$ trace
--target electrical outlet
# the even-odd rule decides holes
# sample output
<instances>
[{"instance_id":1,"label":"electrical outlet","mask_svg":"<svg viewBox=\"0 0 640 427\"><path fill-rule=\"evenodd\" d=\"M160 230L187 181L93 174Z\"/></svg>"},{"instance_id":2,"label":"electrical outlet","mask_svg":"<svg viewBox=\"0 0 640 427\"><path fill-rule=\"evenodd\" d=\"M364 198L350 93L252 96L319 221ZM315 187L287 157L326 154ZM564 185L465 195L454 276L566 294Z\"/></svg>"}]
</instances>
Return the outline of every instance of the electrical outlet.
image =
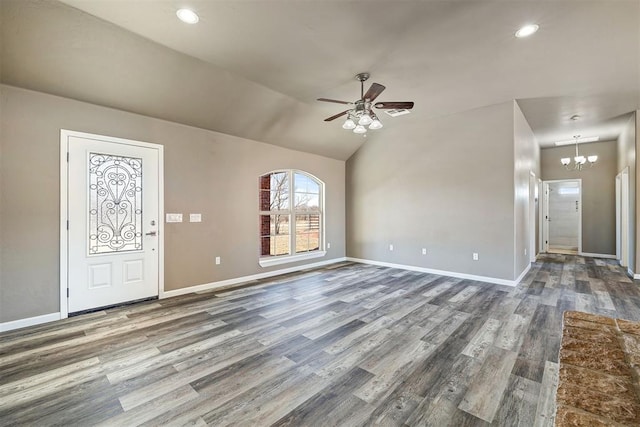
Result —
<instances>
[{"instance_id":1,"label":"electrical outlet","mask_svg":"<svg viewBox=\"0 0 640 427\"><path fill-rule=\"evenodd\" d=\"M527 254L527 250L525 247L524 252L525 257Z\"/></svg>"},{"instance_id":2,"label":"electrical outlet","mask_svg":"<svg viewBox=\"0 0 640 427\"><path fill-rule=\"evenodd\" d=\"M330 249L331 248L331 244L329 243L327 243L327 249Z\"/></svg>"},{"instance_id":3,"label":"electrical outlet","mask_svg":"<svg viewBox=\"0 0 640 427\"><path fill-rule=\"evenodd\" d=\"M220 258L219 256L215 258L215 263L216 265L220 265L221 263L221 256Z\"/></svg>"},{"instance_id":4,"label":"electrical outlet","mask_svg":"<svg viewBox=\"0 0 640 427\"><path fill-rule=\"evenodd\" d=\"M422 248L422 255L426 255L427 254L427 250L426 248Z\"/></svg>"},{"instance_id":5,"label":"electrical outlet","mask_svg":"<svg viewBox=\"0 0 640 427\"><path fill-rule=\"evenodd\" d=\"M389 247L389 251L393 251L394 249L394 248L393 244L390 244Z\"/></svg>"},{"instance_id":6,"label":"electrical outlet","mask_svg":"<svg viewBox=\"0 0 640 427\"><path fill-rule=\"evenodd\" d=\"M473 253L472 257L474 261L478 261L479 260L479 256L478 253Z\"/></svg>"}]
</instances>

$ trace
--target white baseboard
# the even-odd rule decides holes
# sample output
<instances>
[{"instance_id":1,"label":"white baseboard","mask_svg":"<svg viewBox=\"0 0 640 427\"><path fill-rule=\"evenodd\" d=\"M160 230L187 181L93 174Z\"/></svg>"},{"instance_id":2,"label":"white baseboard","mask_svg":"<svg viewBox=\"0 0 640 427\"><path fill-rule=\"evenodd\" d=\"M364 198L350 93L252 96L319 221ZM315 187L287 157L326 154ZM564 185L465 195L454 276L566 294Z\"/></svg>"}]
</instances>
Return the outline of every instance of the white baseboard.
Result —
<instances>
[{"instance_id":1,"label":"white baseboard","mask_svg":"<svg viewBox=\"0 0 640 427\"><path fill-rule=\"evenodd\" d=\"M0 324L0 332L3 332L27 327L59 320L61 319L61 312L56 312L58 313L53 313L27 318L1 323Z\"/></svg>"},{"instance_id":2,"label":"white baseboard","mask_svg":"<svg viewBox=\"0 0 640 427\"><path fill-rule=\"evenodd\" d=\"M345 257L341 257L314 263L278 270L216 282L169 291L161 292L160 298L164 298L211 289L219 288L241 283L279 275L297 271L319 267L330 264L347 261ZM61 319L61 313L57 312L38 316L0 323L0 332L4 332L59 320Z\"/></svg>"},{"instance_id":3,"label":"white baseboard","mask_svg":"<svg viewBox=\"0 0 640 427\"><path fill-rule=\"evenodd\" d=\"M531 261L520 275L514 282L514 285L512 286L515 286L522 281L522 280L529 271L530 271L531 267Z\"/></svg>"},{"instance_id":4,"label":"white baseboard","mask_svg":"<svg viewBox=\"0 0 640 427\"><path fill-rule=\"evenodd\" d=\"M159 297L160 299L197 292L227 287L234 285L284 274L303 270L315 268L335 263L347 261L347 258L341 257L310 264L307 264L289 268L270 271L262 273L214 282L161 292Z\"/></svg>"},{"instance_id":5,"label":"white baseboard","mask_svg":"<svg viewBox=\"0 0 640 427\"><path fill-rule=\"evenodd\" d=\"M439 270L427 268L408 265L390 263L363 259L348 257L345 260L362 263L381 266L428 273L451 277L466 279L509 286L516 286L519 282L520 277L517 281L483 276L479 276L470 274ZM521 276L523 278L530 267L530 265Z\"/></svg>"},{"instance_id":6,"label":"white baseboard","mask_svg":"<svg viewBox=\"0 0 640 427\"><path fill-rule=\"evenodd\" d=\"M617 259L615 255L607 254L589 253L585 252L580 252L579 255L582 256L590 257L595 258L613 259Z\"/></svg>"}]
</instances>

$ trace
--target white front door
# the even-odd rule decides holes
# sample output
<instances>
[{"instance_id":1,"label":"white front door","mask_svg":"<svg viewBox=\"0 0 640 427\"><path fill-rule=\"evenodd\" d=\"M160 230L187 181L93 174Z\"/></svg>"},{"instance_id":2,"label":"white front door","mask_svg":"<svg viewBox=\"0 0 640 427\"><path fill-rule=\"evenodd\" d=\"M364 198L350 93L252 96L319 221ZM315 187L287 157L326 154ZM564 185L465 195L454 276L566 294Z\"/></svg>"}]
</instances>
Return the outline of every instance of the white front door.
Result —
<instances>
[{"instance_id":1,"label":"white front door","mask_svg":"<svg viewBox=\"0 0 640 427\"><path fill-rule=\"evenodd\" d=\"M549 251L567 251L578 252L579 248L580 220L580 202L581 198L580 191L580 181L556 181L550 182L548 187L549 191L548 202L549 200L549 209L548 220L549 228L548 241Z\"/></svg>"},{"instance_id":2,"label":"white front door","mask_svg":"<svg viewBox=\"0 0 640 427\"><path fill-rule=\"evenodd\" d=\"M68 312L71 313L156 296L159 291L159 224L160 220L159 189L160 176L159 149L150 144L86 134L69 133L65 135L63 130L63 148L66 139L68 158L67 200L68 220L67 244L68 256Z\"/></svg>"}]
</instances>

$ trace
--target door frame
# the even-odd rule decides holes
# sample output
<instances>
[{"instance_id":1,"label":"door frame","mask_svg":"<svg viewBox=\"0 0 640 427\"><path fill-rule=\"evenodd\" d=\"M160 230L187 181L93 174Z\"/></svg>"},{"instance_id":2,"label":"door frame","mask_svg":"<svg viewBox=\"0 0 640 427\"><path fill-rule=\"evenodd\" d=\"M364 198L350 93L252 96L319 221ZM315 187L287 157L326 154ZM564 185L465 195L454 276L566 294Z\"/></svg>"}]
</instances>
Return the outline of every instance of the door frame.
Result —
<instances>
[{"instance_id":1,"label":"door frame","mask_svg":"<svg viewBox=\"0 0 640 427\"><path fill-rule=\"evenodd\" d=\"M162 298L164 291L164 170L163 145L89 133L60 129L60 136L60 319L68 318L68 299L67 295L69 259L68 248L68 230L67 226L68 218L69 181L68 164L68 141L70 137L75 137L98 140L107 143L112 143L154 149L158 151L158 252L158 295Z\"/></svg>"},{"instance_id":2,"label":"door frame","mask_svg":"<svg viewBox=\"0 0 640 427\"><path fill-rule=\"evenodd\" d=\"M621 266L628 268L629 265L630 245L631 240L629 235L630 221L630 195L629 188L630 184L629 179L629 167L625 167L616 177L616 258L619 262Z\"/></svg>"},{"instance_id":3,"label":"door frame","mask_svg":"<svg viewBox=\"0 0 640 427\"><path fill-rule=\"evenodd\" d=\"M535 262L537 254L536 251L536 211L535 207L537 188L537 182L535 173L530 170L529 183L529 222L528 226L529 228L529 262Z\"/></svg>"},{"instance_id":4,"label":"door frame","mask_svg":"<svg viewBox=\"0 0 640 427\"><path fill-rule=\"evenodd\" d=\"M575 178L573 179L545 180L542 182L543 186L543 210L544 216L540 219L543 223L543 240L542 245L545 252L549 253L549 228L548 224L549 206L549 183L568 182L578 182L579 191L578 228L578 254L582 254L582 207L583 203L582 198L583 193L582 186L582 178Z\"/></svg>"},{"instance_id":5,"label":"door frame","mask_svg":"<svg viewBox=\"0 0 640 427\"><path fill-rule=\"evenodd\" d=\"M545 252L544 247L544 232L543 228L544 222L544 187L542 179L538 178L537 182L538 190L538 240L537 251L536 256L543 252Z\"/></svg>"}]
</instances>

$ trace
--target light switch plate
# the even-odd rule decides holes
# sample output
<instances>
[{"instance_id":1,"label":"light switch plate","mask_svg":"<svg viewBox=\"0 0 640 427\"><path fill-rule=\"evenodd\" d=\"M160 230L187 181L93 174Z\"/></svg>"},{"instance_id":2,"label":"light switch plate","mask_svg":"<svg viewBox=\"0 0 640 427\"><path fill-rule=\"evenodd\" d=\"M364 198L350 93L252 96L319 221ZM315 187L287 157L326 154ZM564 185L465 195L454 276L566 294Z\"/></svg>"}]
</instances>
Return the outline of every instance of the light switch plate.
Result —
<instances>
[{"instance_id":1,"label":"light switch plate","mask_svg":"<svg viewBox=\"0 0 640 427\"><path fill-rule=\"evenodd\" d=\"M183 221L183 217L181 213L167 213L166 216L166 222L169 223L179 223Z\"/></svg>"},{"instance_id":2,"label":"light switch plate","mask_svg":"<svg viewBox=\"0 0 640 427\"><path fill-rule=\"evenodd\" d=\"M202 221L201 214L197 213L199 214L190 214L189 218L191 223L196 222L200 222Z\"/></svg>"}]
</instances>

